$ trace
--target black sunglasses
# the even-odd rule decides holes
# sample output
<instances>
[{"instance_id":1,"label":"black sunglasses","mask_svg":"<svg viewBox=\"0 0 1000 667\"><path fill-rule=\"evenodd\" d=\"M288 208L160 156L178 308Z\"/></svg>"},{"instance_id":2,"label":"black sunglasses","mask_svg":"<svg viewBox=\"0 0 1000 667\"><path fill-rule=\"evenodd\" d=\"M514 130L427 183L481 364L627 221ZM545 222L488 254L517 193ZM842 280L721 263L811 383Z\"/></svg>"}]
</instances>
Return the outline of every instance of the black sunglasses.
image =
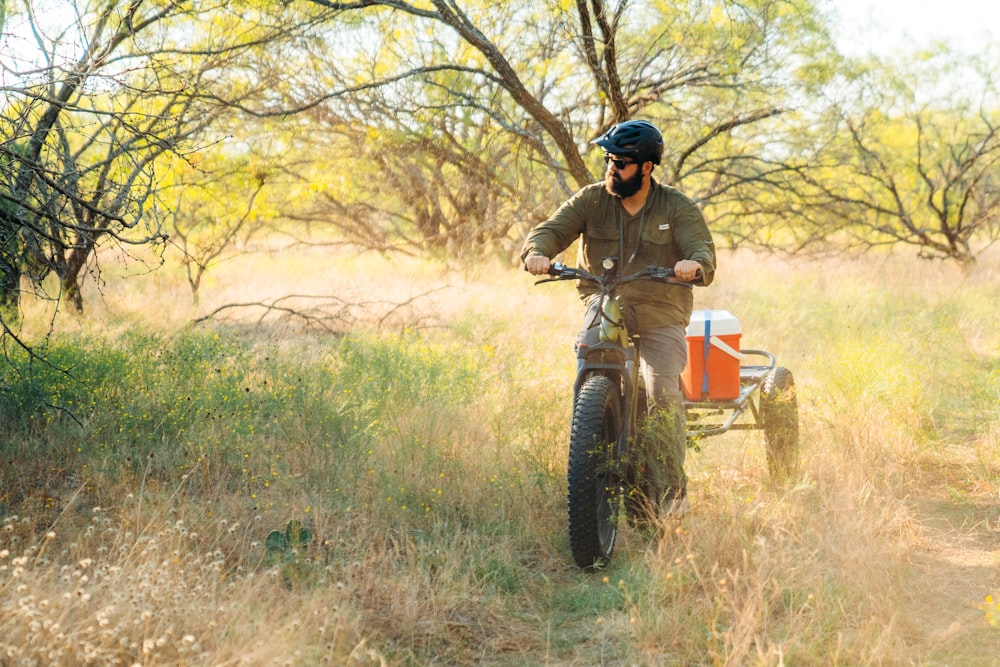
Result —
<instances>
[{"instance_id":1,"label":"black sunglasses","mask_svg":"<svg viewBox=\"0 0 1000 667\"><path fill-rule=\"evenodd\" d=\"M609 155L605 154L604 157L605 164L608 165L613 164L617 170L624 170L628 166L632 164L638 164L634 161L629 161L621 159L614 159Z\"/></svg>"}]
</instances>

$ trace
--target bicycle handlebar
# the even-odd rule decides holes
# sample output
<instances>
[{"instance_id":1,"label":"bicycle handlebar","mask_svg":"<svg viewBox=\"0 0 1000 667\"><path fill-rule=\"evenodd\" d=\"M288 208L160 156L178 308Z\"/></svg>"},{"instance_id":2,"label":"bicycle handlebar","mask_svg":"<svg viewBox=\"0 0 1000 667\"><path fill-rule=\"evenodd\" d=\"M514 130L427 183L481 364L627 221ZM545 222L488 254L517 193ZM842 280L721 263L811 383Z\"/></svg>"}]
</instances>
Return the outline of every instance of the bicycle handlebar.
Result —
<instances>
[{"instance_id":1,"label":"bicycle handlebar","mask_svg":"<svg viewBox=\"0 0 1000 667\"><path fill-rule=\"evenodd\" d=\"M596 275L579 268L568 267L560 262L554 262L549 267L548 274L553 277L538 281L534 284L539 284L560 280L581 279L593 281L603 288L644 279L693 288L695 283L676 279L674 269L665 267L649 266L635 273L623 276ZM697 277L701 277L700 270Z\"/></svg>"}]
</instances>

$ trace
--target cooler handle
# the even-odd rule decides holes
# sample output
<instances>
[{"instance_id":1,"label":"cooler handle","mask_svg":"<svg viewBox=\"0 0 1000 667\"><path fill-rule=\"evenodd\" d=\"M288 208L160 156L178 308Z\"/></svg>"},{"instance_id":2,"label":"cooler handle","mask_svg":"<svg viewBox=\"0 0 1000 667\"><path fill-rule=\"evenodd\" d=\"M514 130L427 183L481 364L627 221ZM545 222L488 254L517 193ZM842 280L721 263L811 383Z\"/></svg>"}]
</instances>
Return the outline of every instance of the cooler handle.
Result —
<instances>
[{"instance_id":1,"label":"cooler handle","mask_svg":"<svg viewBox=\"0 0 1000 667\"><path fill-rule=\"evenodd\" d=\"M711 336L711 344L715 346L727 354L739 360L743 360L743 355L717 336ZM706 368L707 366L707 360L706 362Z\"/></svg>"}]
</instances>

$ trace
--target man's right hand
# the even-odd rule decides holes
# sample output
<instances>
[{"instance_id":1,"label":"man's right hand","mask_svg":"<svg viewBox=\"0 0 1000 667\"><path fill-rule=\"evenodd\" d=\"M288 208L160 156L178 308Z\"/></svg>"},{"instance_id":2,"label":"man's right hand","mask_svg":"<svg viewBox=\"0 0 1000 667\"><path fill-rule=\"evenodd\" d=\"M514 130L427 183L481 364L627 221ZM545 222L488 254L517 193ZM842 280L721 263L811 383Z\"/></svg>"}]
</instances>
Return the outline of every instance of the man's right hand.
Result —
<instances>
[{"instance_id":1,"label":"man's right hand","mask_svg":"<svg viewBox=\"0 0 1000 667\"><path fill-rule=\"evenodd\" d=\"M551 261L549 258L539 255L529 255L524 262L524 266L527 271L534 275L542 275L547 274L551 265Z\"/></svg>"}]
</instances>

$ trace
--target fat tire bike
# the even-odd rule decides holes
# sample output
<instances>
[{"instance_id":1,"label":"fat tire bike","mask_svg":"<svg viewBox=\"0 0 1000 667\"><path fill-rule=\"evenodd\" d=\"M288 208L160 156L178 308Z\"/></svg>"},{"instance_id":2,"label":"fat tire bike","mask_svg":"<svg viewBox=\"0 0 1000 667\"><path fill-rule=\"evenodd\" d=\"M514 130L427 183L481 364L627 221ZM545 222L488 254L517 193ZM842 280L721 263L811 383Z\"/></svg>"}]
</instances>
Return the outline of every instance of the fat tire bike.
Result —
<instances>
[{"instance_id":1,"label":"fat tire bike","mask_svg":"<svg viewBox=\"0 0 1000 667\"><path fill-rule=\"evenodd\" d=\"M639 360L640 338L629 330L626 320L628 306L617 288L628 283L643 280L693 287L695 283L677 280L671 268L650 266L632 274L620 275L618 258L604 258L600 275L554 262L548 276L535 284L567 280L589 281L597 286L597 321L592 324L598 335L577 347L578 369L575 381L567 470L567 500L569 541L574 563L588 571L605 566L613 554L621 515L627 510L631 518L641 512L640 503L645 502L630 451L641 431L647 405ZM798 410L792 373L777 365L773 354L760 350L740 350L743 359L761 357L765 363L740 365L740 395L732 401L684 400L688 445L697 447L702 439L734 429L760 429L764 431L768 470L774 479L785 479L796 472L798 464ZM742 415L749 415L750 420L739 420ZM719 424L717 417L729 415Z\"/></svg>"}]
</instances>

